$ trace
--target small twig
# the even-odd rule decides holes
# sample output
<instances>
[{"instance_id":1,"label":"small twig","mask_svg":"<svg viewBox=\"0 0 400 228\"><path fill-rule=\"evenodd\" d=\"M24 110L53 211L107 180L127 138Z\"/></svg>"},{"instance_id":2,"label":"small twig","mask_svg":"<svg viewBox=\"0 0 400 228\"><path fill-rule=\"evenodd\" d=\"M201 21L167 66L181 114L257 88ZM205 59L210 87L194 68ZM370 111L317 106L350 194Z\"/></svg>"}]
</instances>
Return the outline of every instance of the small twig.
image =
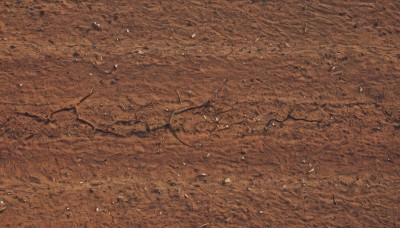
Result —
<instances>
[{"instance_id":1,"label":"small twig","mask_svg":"<svg viewBox=\"0 0 400 228\"><path fill-rule=\"evenodd\" d=\"M264 128L265 131L267 131L270 125L271 125L275 122L282 123L288 120L300 121L311 122L319 123L323 120L320 119L316 120L311 120L303 118L299 118L292 116L292 111L293 113L294 109L291 109L288 113L286 117L282 120L274 119L270 119L266 124Z\"/></svg>"},{"instance_id":2,"label":"small twig","mask_svg":"<svg viewBox=\"0 0 400 228\"><path fill-rule=\"evenodd\" d=\"M88 94L81 99L80 100L76 105L77 106L81 104L82 103L91 96L93 95L94 89L96 85L97 84L94 84L91 89L89 93L90 94ZM99 79L99 83L103 80L102 78L100 81Z\"/></svg>"},{"instance_id":3,"label":"small twig","mask_svg":"<svg viewBox=\"0 0 400 228\"><path fill-rule=\"evenodd\" d=\"M81 117L79 110L80 105L93 95L96 84L94 84L88 94L83 97L75 104L71 106L63 107L54 111L50 112L45 118L39 115L26 112L15 112L17 114L29 117L34 119L39 122L43 122L44 124L55 123L57 122L52 118L57 114L63 112L73 112L75 116L75 120L80 123L89 127L96 132L104 134L108 134L117 137L121 137L125 138L134 135L142 135L146 133L154 134L154 132L160 129L165 129L165 132L169 130L178 141L186 146L193 147L182 140L177 133L176 129L173 126L173 121L176 116L186 112L198 109L202 109L202 111L212 105L212 103L216 101L219 95L223 90L228 80L224 79L222 85L215 89L210 99L199 105L197 105L186 107L173 111L170 115L167 122L163 124L151 127L145 122L136 118L132 120L118 120L108 125L104 129L99 127L87 120ZM145 130L141 131L137 131L133 130L126 134L122 134L109 130L115 125L135 125L138 124L144 124ZM38 131L27 136L25 139L30 139L40 132ZM141 107L134 113L137 118L136 112L152 104L152 103ZM176 91L180 102L182 102L181 96L177 90ZM165 133L159 146L161 146L165 138Z\"/></svg>"},{"instance_id":4,"label":"small twig","mask_svg":"<svg viewBox=\"0 0 400 228\"><path fill-rule=\"evenodd\" d=\"M210 106L216 100L218 96L222 91L228 80L224 78L222 85L215 90L211 98L200 105L192 106L173 111L168 119L168 122L164 124L149 128L150 132L158 130L163 128L170 131L177 140L183 144L189 147L194 147L187 143L182 140L178 135L172 124L173 120L175 116L192 110L200 109L204 109Z\"/></svg>"},{"instance_id":5,"label":"small twig","mask_svg":"<svg viewBox=\"0 0 400 228\"><path fill-rule=\"evenodd\" d=\"M190 147L195 147L191 145L189 145L189 144L185 142L181 139L180 138L177 134L175 129L173 129L171 125L167 125L170 127L168 127L172 133L175 138L184 145Z\"/></svg>"},{"instance_id":6,"label":"small twig","mask_svg":"<svg viewBox=\"0 0 400 228\"><path fill-rule=\"evenodd\" d=\"M65 107L52 112L53 113L50 113L46 119L52 119L53 115L58 114L56 113L60 113L66 111L73 111L71 110L75 111L76 109L76 105L73 107Z\"/></svg>"},{"instance_id":7,"label":"small twig","mask_svg":"<svg viewBox=\"0 0 400 228\"><path fill-rule=\"evenodd\" d=\"M73 111L76 116L76 121L77 121L92 128L94 131L106 134L109 134L120 137L124 136L119 134L108 130L99 128L87 120L83 119L80 115L78 109L79 105L80 105L90 97L93 95L95 86L103 80L103 78L96 83L93 85L89 93L80 99L74 106L61 108L52 112L45 117L44 117L34 114L26 112L16 112L16 115L17 114L33 118L34 119L39 122L45 122L43 123L47 124L50 122L54 122L53 117L56 114L63 112ZM36 135L39 131L38 132L28 135L30 136L25 137L25 139L29 139Z\"/></svg>"},{"instance_id":8,"label":"small twig","mask_svg":"<svg viewBox=\"0 0 400 228\"><path fill-rule=\"evenodd\" d=\"M223 114L231 111L237 109L237 107L233 107L231 108L226 110L222 110L224 109L222 108L218 110L216 110L216 113L219 114Z\"/></svg>"},{"instance_id":9,"label":"small twig","mask_svg":"<svg viewBox=\"0 0 400 228\"><path fill-rule=\"evenodd\" d=\"M48 119L38 115L26 112L17 112L19 111L15 112L15 114L24 116L32 118L39 122L47 122L48 120Z\"/></svg>"},{"instance_id":10,"label":"small twig","mask_svg":"<svg viewBox=\"0 0 400 228\"><path fill-rule=\"evenodd\" d=\"M178 90L176 90L177 96L178 94L178 99L179 103L183 103L182 102L181 96Z\"/></svg>"},{"instance_id":11,"label":"small twig","mask_svg":"<svg viewBox=\"0 0 400 228\"><path fill-rule=\"evenodd\" d=\"M4 208L0 208L0 213L4 211L7 207L7 206L2 207Z\"/></svg>"},{"instance_id":12,"label":"small twig","mask_svg":"<svg viewBox=\"0 0 400 228\"><path fill-rule=\"evenodd\" d=\"M264 35L260 35L262 36L257 37L255 41L253 42L255 43L262 38L267 37Z\"/></svg>"}]
</instances>

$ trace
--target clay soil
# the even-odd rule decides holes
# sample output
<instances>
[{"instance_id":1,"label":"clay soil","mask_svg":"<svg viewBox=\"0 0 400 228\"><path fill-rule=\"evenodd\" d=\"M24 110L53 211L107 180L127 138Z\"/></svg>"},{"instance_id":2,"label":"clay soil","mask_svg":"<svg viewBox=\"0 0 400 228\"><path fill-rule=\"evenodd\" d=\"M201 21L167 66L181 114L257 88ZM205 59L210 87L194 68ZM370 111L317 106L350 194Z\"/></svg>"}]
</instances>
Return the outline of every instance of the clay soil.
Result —
<instances>
[{"instance_id":1,"label":"clay soil","mask_svg":"<svg viewBox=\"0 0 400 228\"><path fill-rule=\"evenodd\" d=\"M393 0L376 1L370 0L341 1L315 0L267 1L258 0L216 1L184 0L168 1L146 0L70 0L2 0L0 8L0 227L323 227L397 227L400 223L400 2Z\"/></svg>"}]
</instances>

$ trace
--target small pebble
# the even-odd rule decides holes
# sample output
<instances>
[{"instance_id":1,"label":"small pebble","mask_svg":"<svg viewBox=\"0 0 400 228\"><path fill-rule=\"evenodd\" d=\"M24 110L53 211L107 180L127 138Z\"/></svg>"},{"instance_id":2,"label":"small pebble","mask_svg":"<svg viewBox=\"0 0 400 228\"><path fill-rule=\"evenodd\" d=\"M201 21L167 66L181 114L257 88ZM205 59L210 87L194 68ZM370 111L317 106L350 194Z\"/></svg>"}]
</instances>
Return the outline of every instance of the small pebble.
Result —
<instances>
[{"instance_id":1,"label":"small pebble","mask_svg":"<svg viewBox=\"0 0 400 228\"><path fill-rule=\"evenodd\" d=\"M232 183L231 182L230 178L226 178L223 183L225 185Z\"/></svg>"},{"instance_id":2,"label":"small pebble","mask_svg":"<svg viewBox=\"0 0 400 228\"><path fill-rule=\"evenodd\" d=\"M121 196L117 196L117 201L120 202L126 201L125 197Z\"/></svg>"},{"instance_id":3,"label":"small pebble","mask_svg":"<svg viewBox=\"0 0 400 228\"><path fill-rule=\"evenodd\" d=\"M97 30L100 30L100 24L96 22L93 22L92 25L93 28Z\"/></svg>"}]
</instances>

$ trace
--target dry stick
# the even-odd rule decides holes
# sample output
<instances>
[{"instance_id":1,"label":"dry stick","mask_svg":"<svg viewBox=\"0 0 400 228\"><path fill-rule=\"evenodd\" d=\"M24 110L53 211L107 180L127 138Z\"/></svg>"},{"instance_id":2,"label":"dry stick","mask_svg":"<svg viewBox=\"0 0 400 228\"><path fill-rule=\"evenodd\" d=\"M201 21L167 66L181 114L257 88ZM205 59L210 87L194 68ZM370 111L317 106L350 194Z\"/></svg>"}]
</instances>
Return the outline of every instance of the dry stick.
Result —
<instances>
[{"instance_id":1,"label":"dry stick","mask_svg":"<svg viewBox=\"0 0 400 228\"><path fill-rule=\"evenodd\" d=\"M15 112L15 114L24 116L29 117L34 119L38 122L46 122L50 121L48 119L43 117L39 115L26 112L17 112L19 111Z\"/></svg>"},{"instance_id":2,"label":"dry stick","mask_svg":"<svg viewBox=\"0 0 400 228\"><path fill-rule=\"evenodd\" d=\"M231 111L237 109L237 107L233 107L231 108L226 110L222 110L224 109L222 108L218 110L216 110L216 113L219 114L223 114Z\"/></svg>"},{"instance_id":3,"label":"dry stick","mask_svg":"<svg viewBox=\"0 0 400 228\"><path fill-rule=\"evenodd\" d=\"M178 141L187 146L193 147L180 139L172 125L173 118L177 115L193 110L202 108L203 110L208 107L217 99L218 95L222 92L224 87L228 80L225 78L221 86L215 90L211 98L202 104L200 105L188 107L173 111L170 116L167 123L153 127L150 127L146 122L139 120L120 120L115 122L108 126L109 127L118 124L143 123L145 126L147 132L154 134L153 132L161 129L170 130L171 132ZM45 117L42 117L38 115L26 112L15 112L18 114L33 118L39 122L45 122L46 125L50 122L55 122L51 119L55 114L60 113L66 111L72 111L75 113L77 121L90 127L95 131L101 133L105 134L109 134L118 137L128 137L136 132L131 132L130 134L126 135L119 134L114 132L107 129L103 129L96 126L89 121L82 118L79 114L78 107L93 94L96 84L94 84L92 88L88 94L79 100L80 101L71 107L65 107L54 111ZM27 139L32 138L35 134L27 136ZM104 79L102 79L98 82L100 82Z\"/></svg>"},{"instance_id":4,"label":"dry stick","mask_svg":"<svg viewBox=\"0 0 400 228\"><path fill-rule=\"evenodd\" d=\"M337 204L336 198L334 193L332 196L332 198L334 205L338 205Z\"/></svg>"},{"instance_id":5,"label":"dry stick","mask_svg":"<svg viewBox=\"0 0 400 228\"><path fill-rule=\"evenodd\" d=\"M166 130L168 129L178 141L185 145L189 147L193 147L185 142L181 139L180 139L172 125L173 118L176 117L174 116L188 111L197 109L201 108L205 108L210 105L210 101L207 101L201 105L190 107L185 108L178 110L172 112L167 123L150 128L150 132L158 130L163 128Z\"/></svg>"},{"instance_id":6,"label":"dry stick","mask_svg":"<svg viewBox=\"0 0 400 228\"><path fill-rule=\"evenodd\" d=\"M47 119L51 119L53 115L64 111L69 111L74 110L75 113L77 113L77 107L87 99L91 96L93 95L94 89L96 85L97 84L94 84L91 89L90 91L87 95L80 99L78 103L77 103L72 107L65 107L58 110L54 111L48 115ZM100 82L103 80L101 79L99 82ZM78 116L79 118L79 115Z\"/></svg>"},{"instance_id":7,"label":"dry stick","mask_svg":"<svg viewBox=\"0 0 400 228\"><path fill-rule=\"evenodd\" d=\"M43 123L47 124L50 122L55 122L52 118L55 114L60 113L66 111L72 111L75 113L76 117L76 121L77 121L90 127L95 131L100 133L113 135L119 137L123 137L123 135L107 130L99 128L87 120L83 119L79 114L78 108L80 104L81 104L91 96L93 95L94 89L98 82L99 83L104 79L102 79L93 85L89 93L79 100L74 106L70 107L65 107L54 111L45 117L42 117L38 115L26 112L16 112L16 115L17 114L33 118L34 119L39 122L45 122ZM24 139L29 139L36 135L39 131L38 132L31 134Z\"/></svg>"},{"instance_id":8,"label":"dry stick","mask_svg":"<svg viewBox=\"0 0 400 228\"><path fill-rule=\"evenodd\" d=\"M176 92L178 96L179 103L183 103L182 102L181 96L178 90L176 90Z\"/></svg>"},{"instance_id":9,"label":"dry stick","mask_svg":"<svg viewBox=\"0 0 400 228\"><path fill-rule=\"evenodd\" d=\"M202 108L203 110L208 107L216 100L218 96L222 91L224 87L228 80L224 78L222 85L215 90L211 98L202 104L201 105L193 106L188 107L173 111L170 116L167 123L150 128L150 132L158 130L163 128L170 131L177 140L183 144L189 147L194 147L181 140L172 125L173 118L177 115L193 110L200 109Z\"/></svg>"},{"instance_id":10,"label":"dry stick","mask_svg":"<svg viewBox=\"0 0 400 228\"><path fill-rule=\"evenodd\" d=\"M108 129L115 125L134 125L142 123L145 127L145 131L132 131L127 134L123 135L122 134L114 133L112 134L118 134L119 137L129 137L136 134L142 134L146 132L150 133L154 135L155 135L154 133L150 131L150 128L148 124L141 120L136 119L132 120L119 120L115 121L107 126ZM109 134L111 134L111 131L108 130Z\"/></svg>"},{"instance_id":11,"label":"dry stick","mask_svg":"<svg viewBox=\"0 0 400 228\"><path fill-rule=\"evenodd\" d=\"M270 119L266 124L264 128L265 132L266 130L266 133L269 127L273 122L277 122L282 123L288 120L301 121L310 122L314 122L319 123L323 120L320 119L316 120L310 120L303 118L299 118L292 116L292 111L293 113L294 109L291 109L288 113L286 117L282 120L274 119Z\"/></svg>"},{"instance_id":12,"label":"dry stick","mask_svg":"<svg viewBox=\"0 0 400 228\"><path fill-rule=\"evenodd\" d=\"M264 35L260 35L262 36L257 37L255 41L253 42L255 43L262 38L267 37Z\"/></svg>"}]
</instances>

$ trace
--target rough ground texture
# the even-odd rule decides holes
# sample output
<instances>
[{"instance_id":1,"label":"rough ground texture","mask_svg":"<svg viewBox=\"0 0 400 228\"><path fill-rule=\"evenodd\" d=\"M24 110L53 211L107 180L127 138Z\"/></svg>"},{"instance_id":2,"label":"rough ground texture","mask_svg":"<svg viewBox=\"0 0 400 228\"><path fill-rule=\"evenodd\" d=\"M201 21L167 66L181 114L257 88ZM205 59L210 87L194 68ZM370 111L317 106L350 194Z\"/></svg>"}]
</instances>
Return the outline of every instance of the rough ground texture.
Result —
<instances>
[{"instance_id":1,"label":"rough ground texture","mask_svg":"<svg viewBox=\"0 0 400 228\"><path fill-rule=\"evenodd\" d=\"M82 0L3 0L0 6L0 227L100 227L104 226L119 227L288 227L292 226L399 227L400 176L400 2L393 0L376 1L372 0L339 1L319 0L263 1L259 0L215 1L185 0L167 1L145 0L136 1Z\"/></svg>"}]
</instances>

